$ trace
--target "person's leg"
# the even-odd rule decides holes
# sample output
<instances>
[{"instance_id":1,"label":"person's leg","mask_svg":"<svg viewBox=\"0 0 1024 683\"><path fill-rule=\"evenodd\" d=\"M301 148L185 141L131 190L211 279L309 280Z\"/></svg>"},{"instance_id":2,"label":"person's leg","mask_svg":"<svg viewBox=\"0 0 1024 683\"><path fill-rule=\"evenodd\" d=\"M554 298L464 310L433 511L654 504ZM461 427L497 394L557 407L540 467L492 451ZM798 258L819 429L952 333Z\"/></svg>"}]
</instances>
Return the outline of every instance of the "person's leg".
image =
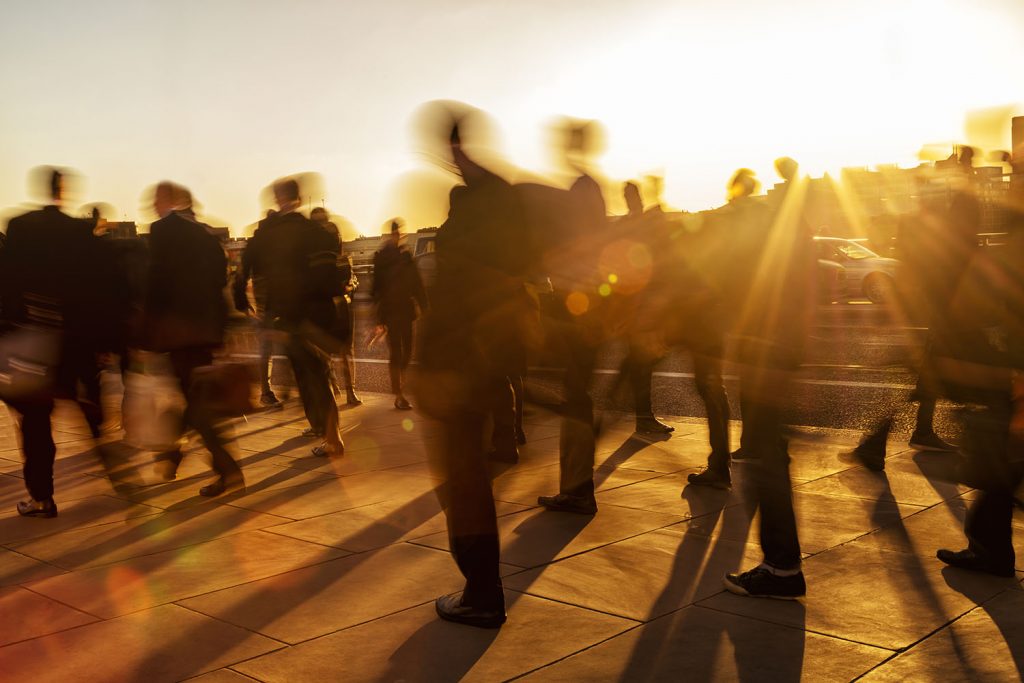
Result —
<instances>
[{"instance_id":1,"label":"person's leg","mask_svg":"<svg viewBox=\"0 0 1024 683\"><path fill-rule=\"evenodd\" d=\"M227 487L240 484L242 480L242 472L226 448L217 425L217 421L208 406L204 405L192 387L193 373L198 368L212 364L212 352L206 348L191 348L172 351L169 355L173 371L182 387L186 401L184 417L185 424L195 429L200 436L204 445L211 454L213 470L219 475L221 481L200 490L205 495L217 495Z\"/></svg>"},{"instance_id":2,"label":"person's leg","mask_svg":"<svg viewBox=\"0 0 1024 683\"><path fill-rule=\"evenodd\" d=\"M327 356L297 335L291 335L288 345L288 356L294 370L306 416L312 429L324 439L327 450L313 450L322 454L340 453L343 449L338 422L338 412L330 386L327 371Z\"/></svg>"},{"instance_id":3,"label":"person's leg","mask_svg":"<svg viewBox=\"0 0 1024 683\"><path fill-rule=\"evenodd\" d=\"M729 432L730 408L722 374L722 360L720 355L696 352L692 355L696 388L704 404L707 416L711 453L708 460L708 467L728 472L730 465L730 437Z\"/></svg>"},{"instance_id":4,"label":"person's leg","mask_svg":"<svg viewBox=\"0 0 1024 683\"><path fill-rule=\"evenodd\" d=\"M22 437L22 449L24 455L23 476L26 488L32 500L41 503L52 502L54 490L53 475L56 447L52 437L51 418L54 405L52 398L14 402L11 406L20 414L19 425Z\"/></svg>"},{"instance_id":5,"label":"person's leg","mask_svg":"<svg viewBox=\"0 0 1024 683\"><path fill-rule=\"evenodd\" d=\"M76 402L86 421L93 438L99 438L104 420L101 392L101 368L97 360L96 354L90 351L83 350L77 354L74 360L76 377L78 381L82 386L82 391L76 394Z\"/></svg>"},{"instance_id":6,"label":"person's leg","mask_svg":"<svg viewBox=\"0 0 1024 683\"><path fill-rule=\"evenodd\" d=\"M493 425L491 442L493 451L489 454L492 458L508 462L514 462L518 460L518 449L516 443L515 412L515 397L513 388L507 377L498 377L489 382L487 387L493 419Z\"/></svg>"},{"instance_id":7,"label":"person's leg","mask_svg":"<svg viewBox=\"0 0 1024 683\"><path fill-rule=\"evenodd\" d=\"M354 387L355 377L355 361L351 341L348 345L343 347L342 354L342 365L346 394L346 400L349 405L360 405L362 402L355 393Z\"/></svg>"}]
</instances>

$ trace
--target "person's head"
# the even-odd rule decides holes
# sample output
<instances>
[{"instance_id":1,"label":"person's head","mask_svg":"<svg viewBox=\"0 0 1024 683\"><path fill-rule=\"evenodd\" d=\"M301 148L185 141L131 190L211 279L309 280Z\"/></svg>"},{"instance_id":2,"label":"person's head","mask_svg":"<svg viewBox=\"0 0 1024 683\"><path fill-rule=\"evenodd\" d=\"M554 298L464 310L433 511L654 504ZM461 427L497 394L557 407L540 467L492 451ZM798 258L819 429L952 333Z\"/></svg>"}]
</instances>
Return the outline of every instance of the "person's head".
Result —
<instances>
[{"instance_id":1,"label":"person's head","mask_svg":"<svg viewBox=\"0 0 1024 683\"><path fill-rule=\"evenodd\" d=\"M775 168L780 177L786 182L790 182L796 178L798 170L798 163L793 159L789 157L780 157L774 161Z\"/></svg>"},{"instance_id":2,"label":"person's head","mask_svg":"<svg viewBox=\"0 0 1024 683\"><path fill-rule=\"evenodd\" d=\"M643 204L639 187L636 183L629 181L624 184L623 193L628 210L628 215L633 216L639 215L643 213Z\"/></svg>"},{"instance_id":3,"label":"person's head","mask_svg":"<svg viewBox=\"0 0 1024 683\"><path fill-rule=\"evenodd\" d=\"M300 191L298 182L294 178L280 179L274 183L273 190L276 202L279 208L282 212L295 210L300 204Z\"/></svg>"},{"instance_id":4,"label":"person's head","mask_svg":"<svg viewBox=\"0 0 1024 683\"><path fill-rule=\"evenodd\" d=\"M174 184L168 181L162 181L155 186L153 201L153 207L157 215L162 218L170 214L175 209L175 188Z\"/></svg>"},{"instance_id":5,"label":"person's head","mask_svg":"<svg viewBox=\"0 0 1024 683\"><path fill-rule=\"evenodd\" d=\"M310 213L310 219L320 224L324 225L329 222L329 217L328 213L324 207L314 207Z\"/></svg>"},{"instance_id":6,"label":"person's head","mask_svg":"<svg viewBox=\"0 0 1024 683\"><path fill-rule=\"evenodd\" d=\"M391 242L395 244L399 242L401 235L401 230L402 224L401 219L395 218L390 223L388 237Z\"/></svg>"},{"instance_id":7,"label":"person's head","mask_svg":"<svg viewBox=\"0 0 1024 683\"><path fill-rule=\"evenodd\" d=\"M727 185L727 191L729 200L733 200L750 196L756 193L760 185L753 170L746 168L741 168L734 173Z\"/></svg>"}]
</instances>

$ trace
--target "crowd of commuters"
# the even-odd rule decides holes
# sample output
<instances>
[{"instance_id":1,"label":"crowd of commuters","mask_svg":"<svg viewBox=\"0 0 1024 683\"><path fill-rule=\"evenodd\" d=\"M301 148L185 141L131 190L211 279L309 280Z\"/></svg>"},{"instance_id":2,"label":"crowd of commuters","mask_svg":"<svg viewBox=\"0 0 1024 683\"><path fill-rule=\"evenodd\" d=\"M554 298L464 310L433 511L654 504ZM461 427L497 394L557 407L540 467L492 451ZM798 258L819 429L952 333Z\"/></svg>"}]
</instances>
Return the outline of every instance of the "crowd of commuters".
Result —
<instances>
[{"instance_id":1,"label":"crowd of commuters","mask_svg":"<svg viewBox=\"0 0 1024 683\"><path fill-rule=\"evenodd\" d=\"M601 184L587 162L589 123L565 130L564 159L574 179L564 186L512 182L478 159L464 144L464 125L454 116L444 129L442 145L459 182L450 192L448 216L436 236L437 274L429 298L395 221L374 259L373 298L378 335L386 334L395 409L417 408L438 425L440 437L429 444L456 565L465 577L464 591L437 599L440 617L481 627L496 627L506 621L491 462L516 463L523 442L524 374L539 356L563 366L561 400L553 408L561 417L558 491L537 501L552 513L596 514L594 470L598 431L591 383L598 355L613 340L627 348L619 382L633 390L637 432L667 437L673 430L652 411L651 379L654 366L674 347L692 356L696 389L706 408L710 451L706 469L688 476L691 487L731 488L731 460L747 460L760 521L761 565L724 577L725 588L740 595L794 599L806 592L791 490L787 431L794 376L803 361L817 299L818 267L805 204L806 183L792 158L778 159L779 191L764 199L753 171L740 168L727 183L728 201L694 229L684 229L654 203L645 209L638 185L625 184L626 216L609 217ZM272 348L279 344L289 361L318 457L343 456L338 401L358 406L354 382L352 293L359 284L326 210L300 213L300 186L294 178L273 183L276 208L259 223L229 284L224 253L208 227L196 219L188 190L167 181L156 188L142 296L93 220L73 218L61 210L63 175L55 170L49 176L50 205L10 221L0 259L0 287L6 331L0 339L1 396L19 416L29 499L17 505L24 517L55 517L53 473L55 449L49 423L56 397L76 400L95 439L101 436L100 360L134 347L165 354L186 403L177 435L193 428L211 454L217 480L199 490L205 497L244 487L243 475L219 433L233 383L250 390L245 376L217 371L214 355L224 340L229 285L236 310L255 317L264 331L259 372L259 401L266 410L281 407L270 385ZM957 450L936 435L931 422L937 398L948 398L963 406L965 481L980 489L966 521L968 548L937 552L948 565L1012 576L1014 561L1010 522L1016 489L1024 475L1019 374L1024 365L1024 227L1019 206L1008 207L1009 248L995 256L978 248L979 208L967 162L949 202L930 201L901 219L899 241L906 268L893 305L929 327L929 339L914 398L921 404L911 446L928 450ZM892 415L884 415L852 454L871 470L882 470ZM722 377L726 355L738 367L742 432L735 452L729 442L730 407ZM172 448L156 458L163 477L173 479L183 453ZM35 374L25 371L24 345L33 346ZM340 356L345 391L334 376L332 356Z\"/></svg>"}]
</instances>

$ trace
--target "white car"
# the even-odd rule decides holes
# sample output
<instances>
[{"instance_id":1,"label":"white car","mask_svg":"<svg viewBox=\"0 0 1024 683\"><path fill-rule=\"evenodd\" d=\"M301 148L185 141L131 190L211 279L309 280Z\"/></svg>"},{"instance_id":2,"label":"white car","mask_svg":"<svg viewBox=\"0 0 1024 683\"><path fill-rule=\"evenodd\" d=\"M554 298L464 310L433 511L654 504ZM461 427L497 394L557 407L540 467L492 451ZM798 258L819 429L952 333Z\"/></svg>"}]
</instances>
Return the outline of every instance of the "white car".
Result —
<instances>
[{"instance_id":1,"label":"white car","mask_svg":"<svg viewBox=\"0 0 1024 683\"><path fill-rule=\"evenodd\" d=\"M818 260L835 262L843 267L845 272L844 285L846 298L854 299L864 297L875 303L885 303L891 299L894 289L900 262L895 259L880 256L860 243L847 239L828 237L814 237Z\"/></svg>"}]
</instances>

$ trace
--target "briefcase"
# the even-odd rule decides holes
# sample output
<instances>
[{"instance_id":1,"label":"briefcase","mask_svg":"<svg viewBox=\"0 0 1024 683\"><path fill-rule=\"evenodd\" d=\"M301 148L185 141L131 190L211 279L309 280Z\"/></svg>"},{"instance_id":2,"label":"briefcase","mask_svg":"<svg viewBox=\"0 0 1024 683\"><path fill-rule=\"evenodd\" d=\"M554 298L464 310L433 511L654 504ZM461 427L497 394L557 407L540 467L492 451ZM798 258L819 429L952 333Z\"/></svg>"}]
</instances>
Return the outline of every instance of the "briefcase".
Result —
<instances>
[{"instance_id":1,"label":"briefcase","mask_svg":"<svg viewBox=\"0 0 1024 683\"><path fill-rule=\"evenodd\" d=\"M32 325L15 325L0 334L0 400L11 401L45 397L54 391L62 344L62 332L58 329Z\"/></svg>"},{"instance_id":2,"label":"briefcase","mask_svg":"<svg viewBox=\"0 0 1024 683\"><path fill-rule=\"evenodd\" d=\"M219 417L238 417L255 410L252 400L252 386L259 377L255 365L240 363L224 363L199 367L194 370L190 390L190 398L209 413Z\"/></svg>"}]
</instances>

